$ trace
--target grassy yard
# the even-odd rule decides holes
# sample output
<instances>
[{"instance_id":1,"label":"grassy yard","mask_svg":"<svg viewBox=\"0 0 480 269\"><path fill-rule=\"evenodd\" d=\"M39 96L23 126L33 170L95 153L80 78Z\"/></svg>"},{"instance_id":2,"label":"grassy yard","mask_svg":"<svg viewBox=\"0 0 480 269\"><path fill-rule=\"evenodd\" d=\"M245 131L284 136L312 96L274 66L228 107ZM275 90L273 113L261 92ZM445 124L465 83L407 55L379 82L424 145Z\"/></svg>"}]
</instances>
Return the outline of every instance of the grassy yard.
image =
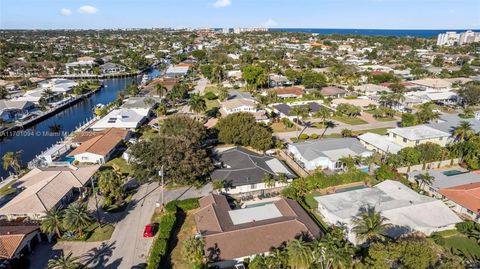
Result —
<instances>
[{"instance_id":1,"label":"grassy yard","mask_svg":"<svg viewBox=\"0 0 480 269\"><path fill-rule=\"evenodd\" d=\"M145 128L143 132L141 137L145 139L149 140L158 135L158 131L151 128Z\"/></svg>"},{"instance_id":2,"label":"grassy yard","mask_svg":"<svg viewBox=\"0 0 480 269\"><path fill-rule=\"evenodd\" d=\"M353 118L342 115L343 116L334 116L330 118L333 120L334 120L345 123L351 125L358 125L367 124L367 122L359 118Z\"/></svg>"},{"instance_id":3,"label":"grassy yard","mask_svg":"<svg viewBox=\"0 0 480 269\"><path fill-rule=\"evenodd\" d=\"M108 224L104 225L100 225L99 223L96 223L89 227L90 231L90 234L86 240L86 242L91 242L104 241L110 239L111 236L115 228L113 225Z\"/></svg>"},{"instance_id":4,"label":"grassy yard","mask_svg":"<svg viewBox=\"0 0 480 269\"><path fill-rule=\"evenodd\" d=\"M289 128L286 126L281 122L274 122L276 123L272 123L270 127L271 127L274 133L287 132L296 131L295 125L294 127Z\"/></svg>"},{"instance_id":5,"label":"grassy yard","mask_svg":"<svg viewBox=\"0 0 480 269\"><path fill-rule=\"evenodd\" d=\"M207 85L204 91L204 93L211 92L217 95L219 94L219 90L217 86L218 85L209 84L211 85Z\"/></svg>"},{"instance_id":6,"label":"grassy yard","mask_svg":"<svg viewBox=\"0 0 480 269\"><path fill-rule=\"evenodd\" d=\"M16 181L17 180L13 180L1 188L0 189L0 196L3 196L15 193L16 191L16 189L11 187Z\"/></svg>"},{"instance_id":7,"label":"grassy yard","mask_svg":"<svg viewBox=\"0 0 480 269\"><path fill-rule=\"evenodd\" d=\"M213 108L220 107L220 104L218 100L211 100L205 99L206 104L207 108L207 111Z\"/></svg>"},{"instance_id":8,"label":"grassy yard","mask_svg":"<svg viewBox=\"0 0 480 269\"><path fill-rule=\"evenodd\" d=\"M106 163L105 166L109 166L116 170L120 171L122 174L126 174L131 175L132 171L131 167L126 161L126 160L120 157L113 159Z\"/></svg>"},{"instance_id":9,"label":"grassy yard","mask_svg":"<svg viewBox=\"0 0 480 269\"><path fill-rule=\"evenodd\" d=\"M398 119L391 117L386 117L382 118L376 118L374 119L380 122L396 121Z\"/></svg>"},{"instance_id":10,"label":"grassy yard","mask_svg":"<svg viewBox=\"0 0 480 269\"><path fill-rule=\"evenodd\" d=\"M473 239L466 237L462 235L453 235L455 236L445 237L440 241L438 243L448 250L452 252L456 252L460 251L467 254L471 258L480 259L480 245Z\"/></svg>"},{"instance_id":11,"label":"grassy yard","mask_svg":"<svg viewBox=\"0 0 480 269\"><path fill-rule=\"evenodd\" d=\"M376 129L370 129L358 131L353 131L354 135L360 135L368 132L377 134L382 135L386 135L389 128L378 128Z\"/></svg>"},{"instance_id":12,"label":"grassy yard","mask_svg":"<svg viewBox=\"0 0 480 269\"><path fill-rule=\"evenodd\" d=\"M183 257L182 252L183 242L188 238L196 234L195 222L192 211L187 213L185 221L182 226L177 236L178 238L178 243L172 251L171 254L171 262L172 268L179 269L191 269L192 265Z\"/></svg>"}]
</instances>

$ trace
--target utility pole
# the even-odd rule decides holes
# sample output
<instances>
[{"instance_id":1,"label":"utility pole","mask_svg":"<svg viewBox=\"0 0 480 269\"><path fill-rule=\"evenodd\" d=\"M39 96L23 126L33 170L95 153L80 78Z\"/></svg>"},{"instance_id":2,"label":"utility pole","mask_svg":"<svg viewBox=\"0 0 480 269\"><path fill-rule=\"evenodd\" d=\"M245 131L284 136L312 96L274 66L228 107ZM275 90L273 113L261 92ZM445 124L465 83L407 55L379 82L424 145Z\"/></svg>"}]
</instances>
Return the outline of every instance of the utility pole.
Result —
<instances>
[{"instance_id":1,"label":"utility pole","mask_svg":"<svg viewBox=\"0 0 480 269\"><path fill-rule=\"evenodd\" d=\"M164 167L162 164L161 169L159 172L160 177L161 175L161 204L162 210L163 212L164 202Z\"/></svg>"},{"instance_id":2,"label":"utility pole","mask_svg":"<svg viewBox=\"0 0 480 269\"><path fill-rule=\"evenodd\" d=\"M103 223L101 221L98 205L97 192L96 194L95 186L93 180L94 176L93 176L91 177L90 177L93 193L95 198L95 202L97 218L99 223Z\"/></svg>"}]
</instances>

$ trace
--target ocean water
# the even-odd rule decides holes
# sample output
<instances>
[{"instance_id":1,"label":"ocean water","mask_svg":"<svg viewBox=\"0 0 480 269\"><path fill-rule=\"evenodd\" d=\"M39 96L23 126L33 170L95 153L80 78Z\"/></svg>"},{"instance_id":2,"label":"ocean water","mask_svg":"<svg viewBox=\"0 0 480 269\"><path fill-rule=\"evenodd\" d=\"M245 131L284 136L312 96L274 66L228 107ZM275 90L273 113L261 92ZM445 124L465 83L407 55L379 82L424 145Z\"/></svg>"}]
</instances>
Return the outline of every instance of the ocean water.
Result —
<instances>
[{"instance_id":1,"label":"ocean water","mask_svg":"<svg viewBox=\"0 0 480 269\"><path fill-rule=\"evenodd\" d=\"M410 30L394 29L396 30L388 29L337 29L315 28L273 28L269 31L279 31L303 33L331 34L341 34L345 35L349 34L354 35L382 36L410 36L415 37L428 38L437 37L441 33L448 31L464 32L469 29L459 30ZM471 29L474 31L480 31L480 30L475 30Z\"/></svg>"}]
</instances>

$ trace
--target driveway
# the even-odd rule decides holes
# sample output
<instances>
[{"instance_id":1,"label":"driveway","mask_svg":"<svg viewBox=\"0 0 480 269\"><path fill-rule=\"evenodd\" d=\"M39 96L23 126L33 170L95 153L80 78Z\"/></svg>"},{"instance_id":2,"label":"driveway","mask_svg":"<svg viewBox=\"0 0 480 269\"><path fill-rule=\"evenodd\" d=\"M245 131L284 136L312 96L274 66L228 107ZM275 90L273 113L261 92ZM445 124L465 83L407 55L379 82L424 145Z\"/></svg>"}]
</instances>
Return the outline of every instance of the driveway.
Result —
<instances>
[{"instance_id":1,"label":"driveway","mask_svg":"<svg viewBox=\"0 0 480 269\"><path fill-rule=\"evenodd\" d=\"M203 95L206 87L208 83L208 79L204 77L201 77L198 81L192 92L195 93L199 93L197 94Z\"/></svg>"},{"instance_id":2,"label":"driveway","mask_svg":"<svg viewBox=\"0 0 480 269\"><path fill-rule=\"evenodd\" d=\"M149 223L157 202L160 202L160 197L161 189L157 183L148 184L142 185L134 196L131 204L128 209L128 213L125 218L119 221L113 234L108 244L116 247L112 251L112 255L104 265L96 268L112 268L129 269L133 266L141 263L145 263L148 252L153 242L153 238L143 238L143 230L145 225ZM204 196L213 190L211 184L208 184L202 188L198 189L185 187L172 190L166 190L164 193L164 199L165 203L177 199L183 199Z\"/></svg>"}]
</instances>

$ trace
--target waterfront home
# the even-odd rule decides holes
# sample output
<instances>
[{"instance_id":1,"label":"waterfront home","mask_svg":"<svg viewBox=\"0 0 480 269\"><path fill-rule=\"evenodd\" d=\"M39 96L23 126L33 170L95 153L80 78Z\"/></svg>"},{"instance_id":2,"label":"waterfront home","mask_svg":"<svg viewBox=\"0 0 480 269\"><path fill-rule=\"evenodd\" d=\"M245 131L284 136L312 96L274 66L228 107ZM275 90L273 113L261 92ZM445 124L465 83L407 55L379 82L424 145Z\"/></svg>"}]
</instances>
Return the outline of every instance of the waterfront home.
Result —
<instances>
[{"instance_id":1,"label":"waterfront home","mask_svg":"<svg viewBox=\"0 0 480 269\"><path fill-rule=\"evenodd\" d=\"M186 77L189 72L190 68L190 66L188 65L178 65L174 66L169 66L166 71L165 74L165 76L170 77L175 77L173 78L182 77Z\"/></svg>"},{"instance_id":2,"label":"waterfront home","mask_svg":"<svg viewBox=\"0 0 480 269\"><path fill-rule=\"evenodd\" d=\"M36 110L36 106L32 102L28 101L6 100L2 99L0 102L0 118L3 122L7 123L12 122Z\"/></svg>"},{"instance_id":3,"label":"waterfront home","mask_svg":"<svg viewBox=\"0 0 480 269\"><path fill-rule=\"evenodd\" d=\"M276 158L256 153L241 147L233 147L235 148L218 149L213 156L214 162L217 167L210 176L214 181L218 180L223 181L225 186L221 191L230 194L234 195L250 193L256 193L261 194L265 192L270 192L286 186L296 175L285 165ZM267 186L263 181L267 175L276 180L272 186ZM284 174L289 182L278 182L279 174Z\"/></svg>"},{"instance_id":4,"label":"waterfront home","mask_svg":"<svg viewBox=\"0 0 480 269\"><path fill-rule=\"evenodd\" d=\"M280 98L299 98L303 97L304 93L304 91L302 88L296 87L283 87L281 88L276 88L268 90L270 92L276 94L277 97Z\"/></svg>"},{"instance_id":5,"label":"waterfront home","mask_svg":"<svg viewBox=\"0 0 480 269\"><path fill-rule=\"evenodd\" d=\"M314 197L318 204L318 211L326 222L332 225L336 225L347 229L347 239L355 244L362 242L357 241L356 235L352 230L354 226L353 221L358 214L370 210L374 210L381 213L382 216L386 218L386 222L393 225L385 230L384 235L394 238L413 232L421 232L426 235L430 235L434 232L455 229L455 224L463 221L441 201L427 196L421 195L412 190L398 181L386 180L372 187L368 187L321 196Z\"/></svg>"},{"instance_id":6,"label":"waterfront home","mask_svg":"<svg viewBox=\"0 0 480 269\"><path fill-rule=\"evenodd\" d=\"M28 253L32 252L34 245L41 241L40 232L40 226L38 222L13 222L1 220L0 223L0 268L9 268L7 267L2 267L2 260L10 261L14 259L19 259Z\"/></svg>"},{"instance_id":7,"label":"waterfront home","mask_svg":"<svg viewBox=\"0 0 480 269\"><path fill-rule=\"evenodd\" d=\"M49 79L38 83L39 88L49 89L53 92L57 94L61 93L62 94L66 94L72 92L73 88L78 85L78 83L72 80L64 79Z\"/></svg>"},{"instance_id":8,"label":"waterfront home","mask_svg":"<svg viewBox=\"0 0 480 269\"><path fill-rule=\"evenodd\" d=\"M128 130L133 130L139 127L145 123L150 115L150 109L135 109L119 108L111 111L104 117L99 120L92 125L90 129L94 131L98 131L111 128L120 128Z\"/></svg>"},{"instance_id":9,"label":"waterfront home","mask_svg":"<svg viewBox=\"0 0 480 269\"><path fill-rule=\"evenodd\" d=\"M69 165L65 166L38 167L33 169L25 175L18 179L14 186L19 193L0 209L0 216L3 216L10 220L25 217L32 220L40 220L45 214L45 212L57 206L64 207L73 201L82 188L90 184L90 179L98 169L100 165L93 165L76 167Z\"/></svg>"},{"instance_id":10,"label":"waterfront home","mask_svg":"<svg viewBox=\"0 0 480 269\"><path fill-rule=\"evenodd\" d=\"M429 142L437 144L443 147L446 146L449 141L450 133L444 132L433 128L426 125L418 125L416 126L407 127L401 128L397 128L388 130L389 138L392 141L404 147L413 147L420 144Z\"/></svg>"},{"instance_id":11,"label":"waterfront home","mask_svg":"<svg viewBox=\"0 0 480 269\"><path fill-rule=\"evenodd\" d=\"M128 109L133 109L141 111L142 114L148 114L148 112L156 106L159 102L160 101L158 97L131 97L127 99L126 99L122 105L121 104L121 108Z\"/></svg>"},{"instance_id":12,"label":"waterfront home","mask_svg":"<svg viewBox=\"0 0 480 269\"><path fill-rule=\"evenodd\" d=\"M103 164L107 162L111 159L112 155L121 143L122 141L126 141L129 135L129 131L123 129L115 128L111 128L100 132L92 133L89 139L83 142L71 152L67 155L73 158L80 163L90 163Z\"/></svg>"},{"instance_id":13,"label":"waterfront home","mask_svg":"<svg viewBox=\"0 0 480 269\"><path fill-rule=\"evenodd\" d=\"M321 95L327 98L341 98L346 96L347 92L347 91L341 88L337 87L333 87L329 86L331 87L323 87L320 91Z\"/></svg>"},{"instance_id":14,"label":"waterfront home","mask_svg":"<svg viewBox=\"0 0 480 269\"><path fill-rule=\"evenodd\" d=\"M314 239L318 239L324 235L318 226L297 202L284 198L271 203L240 209L231 209L225 195L209 194L199 200L200 207L194 214L197 232L204 240L205 255L213 265L223 268L233 268L234 264L247 258L252 258L259 254L269 255L272 250L283 246L285 242L303 236L308 236Z\"/></svg>"},{"instance_id":15,"label":"waterfront home","mask_svg":"<svg viewBox=\"0 0 480 269\"><path fill-rule=\"evenodd\" d=\"M125 66L109 62L101 65L100 66L100 70L101 74L115 74L122 73L126 72L126 68Z\"/></svg>"},{"instance_id":16,"label":"waterfront home","mask_svg":"<svg viewBox=\"0 0 480 269\"><path fill-rule=\"evenodd\" d=\"M65 64L66 70L66 74L69 75L78 75L93 74L93 67L98 66L98 64L95 58L87 56L83 56L85 57L81 57L77 58L77 61Z\"/></svg>"},{"instance_id":17,"label":"waterfront home","mask_svg":"<svg viewBox=\"0 0 480 269\"><path fill-rule=\"evenodd\" d=\"M329 139L314 140L288 144L286 151L287 154L291 157L301 166L307 170L324 169L328 169L333 171L343 169L345 165L341 160L342 158L351 156L352 157L366 157L371 156L373 152L364 147L356 138L337 138L333 139L327 138Z\"/></svg>"}]
</instances>

